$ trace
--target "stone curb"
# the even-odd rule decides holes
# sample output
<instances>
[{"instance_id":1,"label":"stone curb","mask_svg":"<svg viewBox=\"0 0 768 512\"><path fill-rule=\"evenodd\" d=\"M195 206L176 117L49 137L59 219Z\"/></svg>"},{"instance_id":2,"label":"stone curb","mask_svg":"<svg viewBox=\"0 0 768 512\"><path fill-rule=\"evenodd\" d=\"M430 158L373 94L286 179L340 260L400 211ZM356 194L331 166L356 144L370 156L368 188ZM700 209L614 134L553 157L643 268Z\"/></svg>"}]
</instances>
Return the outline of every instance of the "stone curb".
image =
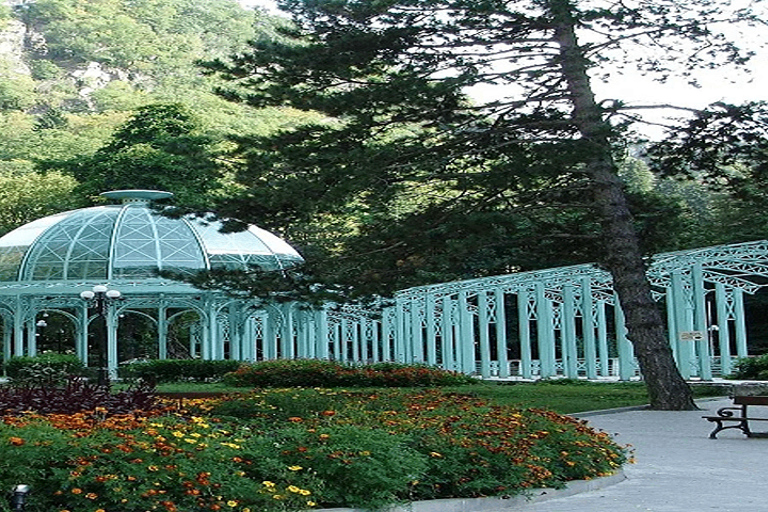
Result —
<instances>
[{"instance_id":1,"label":"stone curb","mask_svg":"<svg viewBox=\"0 0 768 512\"><path fill-rule=\"evenodd\" d=\"M648 404L643 405L631 406L600 410L580 412L567 414L567 416L571 416L579 418L626 412L646 410L650 410ZM712 397L708 397L696 399L694 401L697 405L705 402L722 400L729 398L726 396Z\"/></svg>"},{"instance_id":2,"label":"stone curb","mask_svg":"<svg viewBox=\"0 0 768 512\"><path fill-rule=\"evenodd\" d=\"M625 474L620 470L612 475L590 480L581 480L568 482L565 488L561 489L542 488L529 491L524 495L505 497L442 499L414 502L407 504L384 509L385 512L486 512L523 511L527 510L529 505L553 499L567 497L589 491L598 490L618 483L626 479ZM318 509L314 512L370 512L365 509L339 508L332 509Z\"/></svg>"}]
</instances>

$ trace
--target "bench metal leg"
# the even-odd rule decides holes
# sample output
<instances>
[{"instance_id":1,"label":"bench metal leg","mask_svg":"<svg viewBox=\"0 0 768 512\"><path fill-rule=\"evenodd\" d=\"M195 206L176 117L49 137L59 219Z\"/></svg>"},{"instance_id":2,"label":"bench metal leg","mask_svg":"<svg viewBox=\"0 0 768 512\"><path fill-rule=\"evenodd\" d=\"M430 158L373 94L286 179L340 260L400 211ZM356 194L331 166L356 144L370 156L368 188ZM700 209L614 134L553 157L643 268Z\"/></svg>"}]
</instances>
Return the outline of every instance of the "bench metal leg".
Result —
<instances>
[{"instance_id":1,"label":"bench metal leg","mask_svg":"<svg viewBox=\"0 0 768 512\"><path fill-rule=\"evenodd\" d=\"M747 437L753 437L746 420L737 420L730 418L707 418L711 421L716 422L717 425L715 429L710 433L709 438L712 439L717 439L716 435L723 430L734 428L740 429ZM738 422L736 424L732 425L725 426L724 421Z\"/></svg>"}]
</instances>

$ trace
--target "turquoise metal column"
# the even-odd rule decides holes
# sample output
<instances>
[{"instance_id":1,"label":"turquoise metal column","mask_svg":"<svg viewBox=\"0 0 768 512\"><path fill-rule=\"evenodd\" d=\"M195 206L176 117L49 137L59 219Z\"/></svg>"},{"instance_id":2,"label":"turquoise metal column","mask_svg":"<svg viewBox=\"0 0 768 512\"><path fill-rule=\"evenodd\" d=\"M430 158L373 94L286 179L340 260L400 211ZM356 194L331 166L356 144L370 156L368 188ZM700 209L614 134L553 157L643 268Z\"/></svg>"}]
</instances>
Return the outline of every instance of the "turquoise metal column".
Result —
<instances>
[{"instance_id":1,"label":"turquoise metal column","mask_svg":"<svg viewBox=\"0 0 768 512\"><path fill-rule=\"evenodd\" d=\"M349 321L346 317L342 317L340 321L339 330L339 334L337 337L337 357L341 362L346 363L348 362L348 341L347 335L349 331Z\"/></svg>"},{"instance_id":2,"label":"turquoise metal column","mask_svg":"<svg viewBox=\"0 0 768 512\"><path fill-rule=\"evenodd\" d=\"M317 333L315 337L316 347L316 353L319 358L325 360L329 359L329 341L328 318L327 310L324 308L317 311L315 315L317 330L316 328Z\"/></svg>"},{"instance_id":3,"label":"turquoise metal column","mask_svg":"<svg viewBox=\"0 0 768 512\"><path fill-rule=\"evenodd\" d=\"M14 356L25 356L24 346L25 332L24 334L26 308L26 304L22 305L20 299L14 311Z\"/></svg>"},{"instance_id":4,"label":"turquoise metal column","mask_svg":"<svg viewBox=\"0 0 768 512\"><path fill-rule=\"evenodd\" d=\"M331 330L331 340L333 349L332 352L332 358L336 361L344 361L343 348L344 346L342 337L343 333L343 327L341 321L334 323Z\"/></svg>"},{"instance_id":5,"label":"turquoise metal column","mask_svg":"<svg viewBox=\"0 0 768 512\"><path fill-rule=\"evenodd\" d=\"M296 352L295 357L301 359L305 359L313 357L311 354L310 345L308 339L308 331L309 333L307 318L308 317L307 312L294 308L294 324L296 332Z\"/></svg>"},{"instance_id":6,"label":"turquoise metal column","mask_svg":"<svg viewBox=\"0 0 768 512\"><path fill-rule=\"evenodd\" d=\"M167 359L167 336L168 328L166 318L167 312L167 308L164 303L162 303L158 308L157 328L158 344L158 359Z\"/></svg>"},{"instance_id":7,"label":"turquoise metal column","mask_svg":"<svg viewBox=\"0 0 768 512\"><path fill-rule=\"evenodd\" d=\"M374 320L372 325L373 347L373 358L374 362L380 362L385 360L383 349L382 339L381 335L383 331L382 330L382 322L379 320Z\"/></svg>"},{"instance_id":8,"label":"turquoise metal column","mask_svg":"<svg viewBox=\"0 0 768 512\"><path fill-rule=\"evenodd\" d=\"M603 300L596 305L597 331L598 343L598 355L600 363L600 374L602 377L606 377L610 376L610 353L608 345L606 302Z\"/></svg>"},{"instance_id":9,"label":"turquoise metal column","mask_svg":"<svg viewBox=\"0 0 768 512\"><path fill-rule=\"evenodd\" d=\"M488 378L491 376L490 365L490 358L489 319L489 303L487 293L484 291L478 293L478 316L479 338L480 372L481 378Z\"/></svg>"},{"instance_id":10,"label":"turquoise metal column","mask_svg":"<svg viewBox=\"0 0 768 512\"><path fill-rule=\"evenodd\" d=\"M495 321L496 329L496 338L497 356L499 367L499 378L508 378L510 375L510 367L508 358L507 337L506 325L505 296L504 290L500 288L496 288L494 292L495 296L494 299L496 307L495 309L496 315Z\"/></svg>"},{"instance_id":11,"label":"turquoise metal column","mask_svg":"<svg viewBox=\"0 0 768 512\"><path fill-rule=\"evenodd\" d=\"M382 361L393 361L394 359L392 348L392 337L394 333L392 324L393 308L387 308L382 312L381 329L381 339Z\"/></svg>"},{"instance_id":12,"label":"turquoise metal column","mask_svg":"<svg viewBox=\"0 0 768 512\"><path fill-rule=\"evenodd\" d=\"M422 308L419 301L412 299L409 304L410 308L410 321L409 325L405 330L406 335L409 339L410 343L406 343L406 359L411 362L424 363L424 341L422 317Z\"/></svg>"},{"instance_id":13,"label":"turquoise metal column","mask_svg":"<svg viewBox=\"0 0 768 512\"><path fill-rule=\"evenodd\" d=\"M436 312L435 296L431 294L427 294L425 297L425 313L426 335L426 361L429 365L433 366L437 365Z\"/></svg>"},{"instance_id":14,"label":"turquoise metal column","mask_svg":"<svg viewBox=\"0 0 768 512\"><path fill-rule=\"evenodd\" d=\"M627 337L624 314L619 302L618 297L614 297L614 310L616 329L617 348L619 360L619 378L623 381L630 380L634 375L634 356L632 346Z\"/></svg>"},{"instance_id":15,"label":"turquoise metal column","mask_svg":"<svg viewBox=\"0 0 768 512\"><path fill-rule=\"evenodd\" d=\"M3 315L3 360L7 361L11 358L12 345L11 347L12 339L12 335L11 322L9 318Z\"/></svg>"},{"instance_id":16,"label":"turquoise metal column","mask_svg":"<svg viewBox=\"0 0 768 512\"><path fill-rule=\"evenodd\" d=\"M254 327L255 321L252 310L247 310L245 318L243 320L243 332L242 337L243 341L240 359L241 361L250 362L254 362L256 358L256 353L255 346L256 342L255 337L255 331Z\"/></svg>"},{"instance_id":17,"label":"turquoise metal column","mask_svg":"<svg viewBox=\"0 0 768 512\"><path fill-rule=\"evenodd\" d=\"M440 319L441 352L443 369L457 371L458 369L454 355L453 323L454 313L454 302L448 294L442 297L442 313Z\"/></svg>"},{"instance_id":18,"label":"turquoise metal column","mask_svg":"<svg viewBox=\"0 0 768 512\"><path fill-rule=\"evenodd\" d=\"M400 362L406 362L405 346L406 342L405 313L404 299L398 298L395 305L395 335L394 339L395 345L395 361Z\"/></svg>"},{"instance_id":19,"label":"turquoise metal column","mask_svg":"<svg viewBox=\"0 0 768 512\"><path fill-rule=\"evenodd\" d=\"M677 325L677 318L676 299L675 292L672 286L667 286L665 293L665 298L667 322L667 333L669 342L676 364L680 369L680 359L679 348L680 342L678 334L680 330Z\"/></svg>"},{"instance_id":20,"label":"turquoise metal column","mask_svg":"<svg viewBox=\"0 0 768 512\"><path fill-rule=\"evenodd\" d=\"M717 283L715 286L716 310L717 316L719 350L721 359L721 371L723 375L727 375L731 373L732 369L732 357L730 343L729 314L728 313L728 292L723 284Z\"/></svg>"},{"instance_id":21,"label":"turquoise metal column","mask_svg":"<svg viewBox=\"0 0 768 512\"><path fill-rule=\"evenodd\" d=\"M697 347L698 365L700 372L699 374L702 380L712 380L711 356L710 352L706 311L706 300L703 276L702 264L698 263L692 267L691 280L693 294L694 316L694 329L702 334L701 338L696 343Z\"/></svg>"},{"instance_id":22,"label":"turquoise metal column","mask_svg":"<svg viewBox=\"0 0 768 512\"><path fill-rule=\"evenodd\" d=\"M75 343L75 348L78 358L87 365L89 356L88 345L89 322L88 307L86 303L82 300L83 304L77 307L76 314L75 334L76 338Z\"/></svg>"},{"instance_id":23,"label":"turquoise metal column","mask_svg":"<svg viewBox=\"0 0 768 512\"><path fill-rule=\"evenodd\" d=\"M368 346L369 338L368 334L369 330L369 319L363 316L361 316L358 322L360 331L359 336L359 358L362 363L369 363L369 355Z\"/></svg>"},{"instance_id":24,"label":"turquoise metal column","mask_svg":"<svg viewBox=\"0 0 768 512\"><path fill-rule=\"evenodd\" d=\"M576 338L575 299L573 286L566 283L563 287L563 302L561 307L562 317L562 336L564 372L567 378L578 378L578 354Z\"/></svg>"},{"instance_id":25,"label":"turquoise metal column","mask_svg":"<svg viewBox=\"0 0 768 512\"><path fill-rule=\"evenodd\" d=\"M283 359L288 359L292 360L295 356L293 312L291 304L284 304L278 309L280 310L282 322L281 323L280 338L281 344L281 355Z\"/></svg>"},{"instance_id":26,"label":"turquoise metal column","mask_svg":"<svg viewBox=\"0 0 768 512\"><path fill-rule=\"evenodd\" d=\"M273 360L277 359L277 341L275 333L275 329L274 314L269 313L268 311L264 311L262 315L263 356L265 360Z\"/></svg>"},{"instance_id":27,"label":"turquoise metal column","mask_svg":"<svg viewBox=\"0 0 768 512\"><path fill-rule=\"evenodd\" d=\"M241 342L242 316L240 313L240 304L232 302L228 305L227 318L229 340L229 359L239 360L241 355ZM216 359L226 359L226 352L223 350Z\"/></svg>"},{"instance_id":28,"label":"turquoise metal column","mask_svg":"<svg viewBox=\"0 0 768 512\"><path fill-rule=\"evenodd\" d=\"M582 321L582 331L584 346L584 355L586 367L586 374L588 379L597 379L597 354L595 342L594 319L594 307L592 297L591 282L589 278L585 278L581 280L581 299Z\"/></svg>"},{"instance_id":29,"label":"turquoise metal column","mask_svg":"<svg viewBox=\"0 0 768 512\"><path fill-rule=\"evenodd\" d=\"M360 353L361 355L360 346L360 323L359 319L357 320L351 320L348 326L350 330L349 332L352 351L352 361L356 363L360 363Z\"/></svg>"},{"instance_id":30,"label":"turquoise metal column","mask_svg":"<svg viewBox=\"0 0 768 512\"><path fill-rule=\"evenodd\" d=\"M746 322L742 289L733 288L734 314L736 350L737 348L737 357L748 357Z\"/></svg>"},{"instance_id":31,"label":"turquoise metal column","mask_svg":"<svg viewBox=\"0 0 768 512\"><path fill-rule=\"evenodd\" d=\"M33 316L30 321L27 322L27 350L26 355L32 357L36 356L37 348L37 326L35 321L35 317Z\"/></svg>"},{"instance_id":32,"label":"turquoise metal column","mask_svg":"<svg viewBox=\"0 0 768 512\"><path fill-rule=\"evenodd\" d=\"M107 368L111 379L117 377L118 359L117 334L118 330L118 316L116 313L116 306L112 303L107 303L105 319L107 334Z\"/></svg>"},{"instance_id":33,"label":"turquoise metal column","mask_svg":"<svg viewBox=\"0 0 768 512\"><path fill-rule=\"evenodd\" d=\"M690 379L691 375L691 361L692 353L690 341L679 340L681 331L689 331L692 327L689 322L688 304L683 281L683 276L678 272L674 272L671 279L675 314L675 326L677 330L675 334L678 345L678 364L681 375L685 380Z\"/></svg>"},{"instance_id":34,"label":"turquoise metal column","mask_svg":"<svg viewBox=\"0 0 768 512\"><path fill-rule=\"evenodd\" d=\"M465 290L459 291L458 304L459 326L459 338L456 343L457 351L457 356L460 363L460 369L463 373L472 374L476 373L475 360L474 318L469 308L468 299L468 294Z\"/></svg>"},{"instance_id":35,"label":"turquoise metal column","mask_svg":"<svg viewBox=\"0 0 768 512\"><path fill-rule=\"evenodd\" d=\"M536 294L537 324L537 332L541 374L541 378L547 378L556 375L555 360L555 348L554 329L551 302L546 298L544 288L542 283L538 282L535 285Z\"/></svg>"},{"instance_id":36,"label":"turquoise metal column","mask_svg":"<svg viewBox=\"0 0 768 512\"><path fill-rule=\"evenodd\" d=\"M517 294L518 324L518 329L520 342L521 372L522 377L526 379L533 379L531 346L530 323L530 314L529 310L530 298L529 292L525 290L519 290Z\"/></svg>"}]
</instances>

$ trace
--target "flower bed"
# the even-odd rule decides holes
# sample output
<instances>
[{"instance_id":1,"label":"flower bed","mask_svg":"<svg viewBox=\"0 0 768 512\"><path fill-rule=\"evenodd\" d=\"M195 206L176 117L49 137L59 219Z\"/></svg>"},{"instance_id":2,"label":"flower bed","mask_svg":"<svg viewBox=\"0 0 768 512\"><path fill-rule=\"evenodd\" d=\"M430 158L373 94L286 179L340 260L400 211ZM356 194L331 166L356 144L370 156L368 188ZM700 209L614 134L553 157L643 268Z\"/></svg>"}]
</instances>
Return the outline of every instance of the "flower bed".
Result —
<instances>
[{"instance_id":1,"label":"flower bed","mask_svg":"<svg viewBox=\"0 0 768 512\"><path fill-rule=\"evenodd\" d=\"M345 507L374 508L393 503L437 498L513 495L534 487L557 487L572 479L587 479L610 474L626 461L626 452L604 433L592 430L578 420L546 411L495 406L473 397L430 389L419 392L383 389L374 393L319 389L277 389L215 399L185 400L185 410L177 411L177 400L170 401L168 407L126 415L111 415L104 409L84 413L39 415L30 413L5 417L0 429L0 482L23 483L33 486L27 511L118 512L221 510L240 512L304 510L315 507Z\"/></svg>"}]
</instances>

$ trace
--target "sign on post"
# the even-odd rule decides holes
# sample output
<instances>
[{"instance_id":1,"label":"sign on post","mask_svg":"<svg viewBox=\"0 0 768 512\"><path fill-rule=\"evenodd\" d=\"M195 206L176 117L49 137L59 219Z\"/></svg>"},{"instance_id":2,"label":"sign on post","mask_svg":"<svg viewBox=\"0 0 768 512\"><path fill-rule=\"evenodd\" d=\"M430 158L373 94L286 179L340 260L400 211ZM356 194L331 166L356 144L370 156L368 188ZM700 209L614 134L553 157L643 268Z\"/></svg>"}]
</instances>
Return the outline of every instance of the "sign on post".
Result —
<instances>
[{"instance_id":1,"label":"sign on post","mask_svg":"<svg viewBox=\"0 0 768 512\"><path fill-rule=\"evenodd\" d=\"M704 339L704 331L679 331L679 341L700 341Z\"/></svg>"}]
</instances>

